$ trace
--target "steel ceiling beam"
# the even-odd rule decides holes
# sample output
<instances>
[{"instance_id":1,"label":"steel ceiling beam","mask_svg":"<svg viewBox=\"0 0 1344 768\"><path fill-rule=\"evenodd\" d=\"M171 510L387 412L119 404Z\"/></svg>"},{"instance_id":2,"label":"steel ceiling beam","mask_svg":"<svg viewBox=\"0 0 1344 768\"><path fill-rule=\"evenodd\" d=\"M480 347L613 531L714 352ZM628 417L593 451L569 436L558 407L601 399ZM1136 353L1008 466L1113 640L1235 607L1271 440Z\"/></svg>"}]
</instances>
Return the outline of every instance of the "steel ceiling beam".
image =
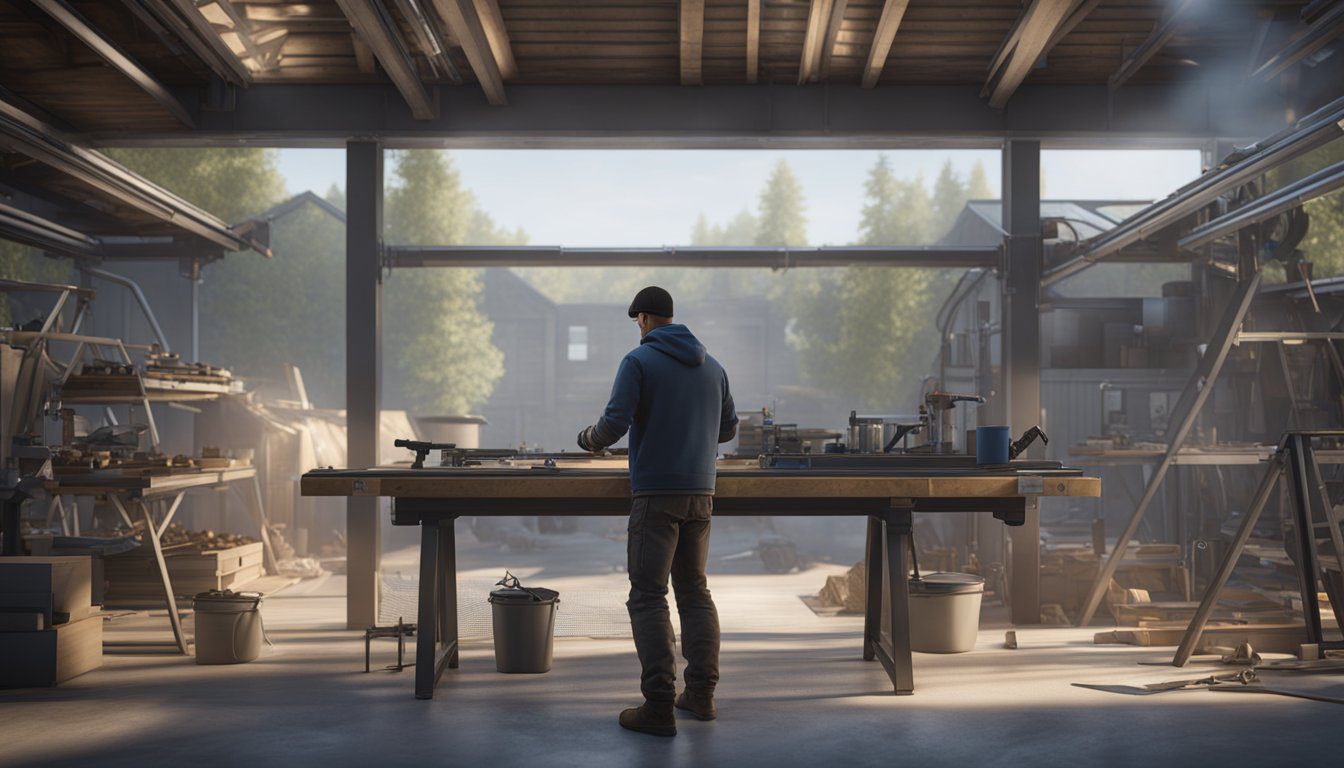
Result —
<instances>
[{"instance_id":1,"label":"steel ceiling beam","mask_svg":"<svg viewBox=\"0 0 1344 768\"><path fill-rule=\"evenodd\" d=\"M1167 198L1133 215L1116 227L1081 245L1085 249L1076 257L1043 273L1042 283L1047 286L1076 274L1130 246L1156 235L1212 203L1222 195L1257 178L1272 169L1302 154L1344 136L1344 96L1303 118L1292 128L1274 135L1239 153L1236 161L1211 171Z\"/></svg>"},{"instance_id":2,"label":"steel ceiling beam","mask_svg":"<svg viewBox=\"0 0 1344 768\"><path fill-rule=\"evenodd\" d=\"M948 268L998 268L1001 256L1001 247L863 247L778 248L764 247L719 248L709 247L598 248L551 246L421 246L395 245L385 247L386 266L393 268L438 267L539 267L543 266L598 267L630 266L641 267L754 268L782 269L848 266L941 267Z\"/></svg>"},{"instance_id":3,"label":"steel ceiling beam","mask_svg":"<svg viewBox=\"0 0 1344 768\"><path fill-rule=\"evenodd\" d=\"M153 75L119 46L94 27L80 14L64 0L33 0L34 4L53 18L63 27L97 54L114 69L133 82L177 120L188 127L195 127L195 121L185 106Z\"/></svg>"},{"instance_id":4,"label":"steel ceiling beam","mask_svg":"<svg viewBox=\"0 0 1344 768\"><path fill-rule=\"evenodd\" d=\"M1335 164L1218 217L1195 229L1178 241L1178 247L1182 249L1193 249L1235 233L1248 226L1266 221L1300 206L1309 201L1331 193L1344 186L1344 161Z\"/></svg>"},{"instance_id":5,"label":"steel ceiling beam","mask_svg":"<svg viewBox=\"0 0 1344 768\"><path fill-rule=\"evenodd\" d=\"M1211 137L1262 137L1282 128L1282 101L1276 94L1237 86L1135 85L1112 93L1105 86L1027 85L1003 111L990 108L979 96L979 86L889 86L865 90L858 85L796 86L709 85L691 89L676 85L580 86L511 85L518 97L507 110L489 107L474 89L440 88L440 118L416 121L391 84L308 85L288 83L263 83L235 93L231 112L202 111L197 131L137 130L85 132L79 137L99 145L192 146L343 146L351 136L378 136L388 147L481 148L795 148L997 147L1009 137L1041 138L1044 146L1196 147ZM186 88L183 95L203 92Z\"/></svg>"},{"instance_id":6,"label":"steel ceiling beam","mask_svg":"<svg viewBox=\"0 0 1344 768\"><path fill-rule=\"evenodd\" d=\"M894 39L900 27L910 0L885 0L864 69L862 84L863 88L872 88L876 86L889 55Z\"/></svg>"},{"instance_id":7,"label":"steel ceiling beam","mask_svg":"<svg viewBox=\"0 0 1344 768\"><path fill-rule=\"evenodd\" d=\"M81 257L97 257L100 243L94 238L18 208L0 203L0 238L50 252Z\"/></svg>"},{"instance_id":8,"label":"steel ceiling beam","mask_svg":"<svg viewBox=\"0 0 1344 768\"><path fill-rule=\"evenodd\" d=\"M473 0L432 0L434 8L462 49L490 105L500 106L507 104L502 75Z\"/></svg>"},{"instance_id":9,"label":"steel ceiling beam","mask_svg":"<svg viewBox=\"0 0 1344 768\"><path fill-rule=\"evenodd\" d=\"M1344 3L1340 3L1329 9L1318 13L1309 27L1294 37L1280 50L1271 56L1250 75L1251 80L1267 81L1271 80L1293 65L1309 57L1334 40L1344 34Z\"/></svg>"},{"instance_id":10,"label":"steel ceiling beam","mask_svg":"<svg viewBox=\"0 0 1344 768\"><path fill-rule=\"evenodd\" d=\"M232 251L252 250L269 255L269 249L263 244L239 235L219 219L166 190L153 184L100 154L71 143L60 132L25 113L10 103L0 100L0 148L21 154L70 177L129 207L179 228L185 233L196 236Z\"/></svg>"},{"instance_id":11,"label":"steel ceiling beam","mask_svg":"<svg viewBox=\"0 0 1344 768\"><path fill-rule=\"evenodd\" d=\"M335 0L359 37L370 49L411 109L412 115L418 120L430 120L437 116L437 107L422 83L394 22L383 5L375 0Z\"/></svg>"}]
</instances>

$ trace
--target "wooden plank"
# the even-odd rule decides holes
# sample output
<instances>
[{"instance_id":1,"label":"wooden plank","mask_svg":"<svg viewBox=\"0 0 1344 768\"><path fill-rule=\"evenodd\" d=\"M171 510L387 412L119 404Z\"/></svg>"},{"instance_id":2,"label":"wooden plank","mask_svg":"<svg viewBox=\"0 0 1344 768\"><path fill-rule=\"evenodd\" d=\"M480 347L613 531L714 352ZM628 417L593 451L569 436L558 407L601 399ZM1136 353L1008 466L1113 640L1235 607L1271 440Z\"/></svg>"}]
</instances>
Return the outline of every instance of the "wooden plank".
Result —
<instances>
[{"instance_id":1,"label":"wooden plank","mask_svg":"<svg viewBox=\"0 0 1344 768\"><path fill-rule=\"evenodd\" d=\"M910 0L886 0L869 50L862 81L862 88L872 88L876 86L889 55L896 34L900 27Z\"/></svg>"},{"instance_id":2,"label":"wooden plank","mask_svg":"<svg viewBox=\"0 0 1344 768\"><path fill-rule=\"evenodd\" d=\"M375 6L371 0L335 0L360 39L372 50L373 54L410 107L414 118L422 120L434 119L438 113L437 108L422 83L396 28L380 6Z\"/></svg>"},{"instance_id":3,"label":"wooden plank","mask_svg":"<svg viewBox=\"0 0 1344 768\"><path fill-rule=\"evenodd\" d=\"M496 61L502 78L511 79L517 77L518 69L511 46L510 39L497 0L475 0L476 11L481 21L487 41Z\"/></svg>"},{"instance_id":4,"label":"wooden plank","mask_svg":"<svg viewBox=\"0 0 1344 768\"><path fill-rule=\"evenodd\" d=\"M747 37L746 66L746 81L750 84L756 83L759 75L759 58L761 15L761 0L748 0L748 12L746 33Z\"/></svg>"},{"instance_id":5,"label":"wooden plank","mask_svg":"<svg viewBox=\"0 0 1344 768\"><path fill-rule=\"evenodd\" d=\"M520 469L518 477L475 477L425 473L419 476L403 472L382 475L374 470L365 477L328 477L310 473L301 479L301 490L305 496L382 496L436 498L621 498L630 496L629 477L607 473L586 477L576 472L565 476L537 476ZM1020 498L1017 476L886 477L878 476L778 476L747 477L736 475L718 478L715 495L724 498ZM1046 477L1040 496L1100 496L1099 478L1075 477Z\"/></svg>"},{"instance_id":6,"label":"wooden plank","mask_svg":"<svg viewBox=\"0 0 1344 768\"><path fill-rule=\"evenodd\" d=\"M1049 42L1064 23L1076 0L1033 0L1009 36L1017 38L1010 51L999 72L992 72L986 86L990 96L989 101L990 107L1002 109L1039 60Z\"/></svg>"},{"instance_id":7,"label":"wooden plank","mask_svg":"<svg viewBox=\"0 0 1344 768\"><path fill-rule=\"evenodd\" d=\"M823 48L834 0L811 0L799 69L798 83L803 84L815 81L819 78Z\"/></svg>"},{"instance_id":8,"label":"wooden plank","mask_svg":"<svg viewBox=\"0 0 1344 768\"><path fill-rule=\"evenodd\" d=\"M453 37L458 42L490 104L498 106L507 103L501 72L491 48L473 0L433 0L434 7Z\"/></svg>"},{"instance_id":9,"label":"wooden plank","mask_svg":"<svg viewBox=\"0 0 1344 768\"><path fill-rule=\"evenodd\" d=\"M1118 70L1109 78L1108 83L1111 90L1118 89L1143 67L1146 63L1166 45L1176 33L1183 16L1201 0L1178 0L1178 3L1164 20L1154 28L1150 36L1124 60Z\"/></svg>"},{"instance_id":10,"label":"wooden plank","mask_svg":"<svg viewBox=\"0 0 1344 768\"><path fill-rule=\"evenodd\" d=\"M704 0L681 0L679 8L680 81L682 85L701 85L703 80L702 66L704 23Z\"/></svg>"}]
</instances>

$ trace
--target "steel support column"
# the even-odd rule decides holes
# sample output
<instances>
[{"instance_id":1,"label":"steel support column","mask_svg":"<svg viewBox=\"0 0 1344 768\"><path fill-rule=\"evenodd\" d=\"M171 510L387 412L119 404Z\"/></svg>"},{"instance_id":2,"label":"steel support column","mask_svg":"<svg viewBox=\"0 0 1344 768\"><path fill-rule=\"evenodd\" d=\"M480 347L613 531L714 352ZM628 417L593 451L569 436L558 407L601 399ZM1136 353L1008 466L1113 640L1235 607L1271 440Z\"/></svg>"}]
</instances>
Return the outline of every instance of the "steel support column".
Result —
<instances>
[{"instance_id":1,"label":"steel support column","mask_svg":"<svg viewBox=\"0 0 1344 768\"><path fill-rule=\"evenodd\" d=\"M383 148L379 141L355 140L347 143L346 338L347 461L349 467L369 467L377 465L379 414L381 255L383 216ZM377 623L379 588L379 566L381 547L377 497L354 497L347 499L347 628L362 629Z\"/></svg>"},{"instance_id":2,"label":"steel support column","mask_svg":"<svg viewBox=\"0 0 1344 768\"><path fill-rule=\"evenodd\" d=\"M1005 143L1002 155L1002 222L1006 235L1004 282L1005 294L1002 307L1004 388L1007 401L1007 421L1016 431L1024 430L1040 422L1040 335L1039 302L1042 253L1040 214L1040 141L1012 141ZM1011 581L1012 621L1016 624L1039 624L1039 514L1028 514L1026 524L1009 529L1009 534L1013 547ZM1039 456L1040 448L1034 447L1031 452Z\"/></svg>"}]
</instances>

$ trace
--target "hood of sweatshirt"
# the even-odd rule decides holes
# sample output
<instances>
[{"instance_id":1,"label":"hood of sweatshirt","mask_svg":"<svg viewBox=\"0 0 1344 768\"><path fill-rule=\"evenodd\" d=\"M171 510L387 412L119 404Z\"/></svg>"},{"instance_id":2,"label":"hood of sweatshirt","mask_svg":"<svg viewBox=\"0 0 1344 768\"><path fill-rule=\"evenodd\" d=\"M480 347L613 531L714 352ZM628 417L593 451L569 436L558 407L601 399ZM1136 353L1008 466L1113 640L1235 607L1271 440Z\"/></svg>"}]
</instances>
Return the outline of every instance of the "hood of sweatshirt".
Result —
<instances>
[{"instance_id":1,"label":"hood of sweatshirt","mask_svg":"<svg viewBox=\"0 0 1344 768\"><path fill-rule=\"evenodd\" d=\"M696 367L703 364L707 355L706 347L683 324L670 324L652 329L641 341L641 345L646 345L689 367Z\"/></svg>"}]
</instances>

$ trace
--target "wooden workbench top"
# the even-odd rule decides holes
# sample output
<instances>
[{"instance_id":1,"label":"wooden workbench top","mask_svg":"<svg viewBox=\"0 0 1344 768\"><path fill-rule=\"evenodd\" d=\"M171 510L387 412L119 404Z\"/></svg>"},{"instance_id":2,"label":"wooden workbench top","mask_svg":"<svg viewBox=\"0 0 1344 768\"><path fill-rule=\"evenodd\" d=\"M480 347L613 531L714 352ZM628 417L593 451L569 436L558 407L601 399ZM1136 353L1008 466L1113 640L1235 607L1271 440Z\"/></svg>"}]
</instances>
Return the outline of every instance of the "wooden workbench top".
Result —
<instances>
[{"instance_id":1,"label":"wooden workbench top","mask_svg":"<svg viewBox=\"0 0 1344 768\"><path fill-rule=\"evenodd\" d=\"M1100 479L1067 474L981 474L897 475L868 472L821 472L720 469L715 495L721 498L1003 498L1027 496L1100 497ZM629 477L624 470L567 468L560 470L529 468L477 468L412 470L402 465L361 470L316 470L302 476L301 491L304 496L378 496L410 498L626 498L631 495Z\"/></svg>"}]
</instances>

